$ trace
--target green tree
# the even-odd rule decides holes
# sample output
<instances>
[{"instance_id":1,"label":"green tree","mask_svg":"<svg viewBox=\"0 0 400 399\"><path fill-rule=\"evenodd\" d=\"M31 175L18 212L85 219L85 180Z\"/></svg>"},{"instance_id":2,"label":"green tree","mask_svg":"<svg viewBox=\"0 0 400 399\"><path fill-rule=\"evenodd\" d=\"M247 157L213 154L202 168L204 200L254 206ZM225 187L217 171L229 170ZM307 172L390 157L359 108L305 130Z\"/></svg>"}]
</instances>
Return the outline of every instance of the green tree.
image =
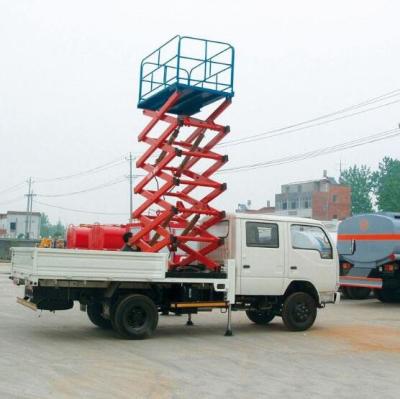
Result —
<instances>
[{"instance_id":1,"label":"green tree","mask_svg":"<svg viewBox=\"0 0 400 399\"><path fill-rule=\"evenodd\" d=\"M63 238L65 235L66 228L65 227L61 222L60 220L59 220L56 225L51 225L50 232L51 233L50 235L54 238Z\"/></svg>"},{"instance_id":2,"label":"green tree","mask_svg":"<svg viewBox=\"0 0 400 399\"><path fill-rule=\"evenodd\" d=\"M400 160L386 157L380 163L377 171L373 173L374 189L374 193L376 197L376 204L380 211L385 211L400 212Z\"/></svg>"},{"instance_id":3,"label":"green tree","mask_svg":"<svg viewBox=\"0 0 400 399\"><path fill-rule=\"evenodd\" d=\"M374 181L373 180L373 175L370 169L365 165L360 166L355 165L343 171L340 178L340 183L350 186L351 190L352 210L352 214L367 213L373 211L371 196Z\"/></svg>"},{"instance_id":4,"label":"green tree","mask_svg":"<svg viewBox=\"0 0 400 399\"><path fill-rule=\"evenodd\" d=\"M40 236L43 237L48 237L50 234L50 222L48 217L45 213L41 213L41 219L40 232Z\"/></svg>"},{"instance_id":5,"label":"green tree","mask_svg":"<svg viewBox=\"0 0 400 399\"><path fill-rule=\"evenodd\" d=\"M51 223L50 222L49 218L45 213L41 213L41 224L40 233L41 237L45 237L62 238L65 236L66 227L64 226L60 220L55 225Z\"/></svg>"}]
</instances>

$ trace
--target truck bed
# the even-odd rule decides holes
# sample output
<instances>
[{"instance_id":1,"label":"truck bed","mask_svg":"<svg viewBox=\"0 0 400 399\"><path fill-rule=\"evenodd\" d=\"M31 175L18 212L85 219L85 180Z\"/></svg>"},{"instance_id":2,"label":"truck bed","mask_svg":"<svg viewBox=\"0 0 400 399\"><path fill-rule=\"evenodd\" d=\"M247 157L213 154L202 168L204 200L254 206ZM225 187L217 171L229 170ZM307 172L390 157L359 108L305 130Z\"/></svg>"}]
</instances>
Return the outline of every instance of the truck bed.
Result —
<instances>
[{"instance_id":1,"label":"truck bed","mask_svg":"<svg viewBox=\"0 0 400 399\"><path fill-rule=\"evenodd\" d=\"M235 293L236 277L235 260L224 260L224 272L202 273L168 272L168 253L151 253L111 251L35 248L20 247L22 248L12 248L11 277L17 284L27 284L49 286L106 286L113 282L127 283L132 282L191 283L200 284L204 283L213 284L215 291L221 291L228 292L228 298L233 304Z\"/></svg>"},{"instance_id":2,"label":"truck bed","mask_svg":"<svg viewBox=\"0 0 400 399\"><path fill-rule=\"evenodd\" d=\"M161 280L165 279L168 266L168 255L161 253L150 253L109 251L59 249L37 248L12 248L11 278L27 281L36 284L41 280L64 280L87 281L138 281Z\"/></svg>"}]
</instances>

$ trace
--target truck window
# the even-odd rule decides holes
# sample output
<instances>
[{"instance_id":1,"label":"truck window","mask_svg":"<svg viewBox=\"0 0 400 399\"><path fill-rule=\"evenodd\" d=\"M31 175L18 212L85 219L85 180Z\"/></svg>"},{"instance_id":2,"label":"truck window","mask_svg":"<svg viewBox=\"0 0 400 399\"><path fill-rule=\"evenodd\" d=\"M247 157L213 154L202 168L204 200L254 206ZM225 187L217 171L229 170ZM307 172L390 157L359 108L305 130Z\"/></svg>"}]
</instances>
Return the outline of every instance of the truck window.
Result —
<instances>
[{"instance_id":1,"label":"truck window","mask_svg":"<svg viewBox=\"0 0 400 399\"><path fill-rule=\"evenodd\" d=\"M276 224L255 222L246 222L246 245L249 247L257 247L274 248L278 248L279 246L278 225Z\"/></svg>"},{"instance_id":2,"label":"truck window","mask_svg":"<svg viewBox=\"0 0 400 399\"><path fill-rule=\"evenodd\" d=\"M327 236L323 230L319 227L315 226L301 225L291 225L291 237L292 247L295 249L313 250L317 250L320 254L321 258L326 259L333 259L333 253L331 244Z\"/></svg>"}]
</instances>

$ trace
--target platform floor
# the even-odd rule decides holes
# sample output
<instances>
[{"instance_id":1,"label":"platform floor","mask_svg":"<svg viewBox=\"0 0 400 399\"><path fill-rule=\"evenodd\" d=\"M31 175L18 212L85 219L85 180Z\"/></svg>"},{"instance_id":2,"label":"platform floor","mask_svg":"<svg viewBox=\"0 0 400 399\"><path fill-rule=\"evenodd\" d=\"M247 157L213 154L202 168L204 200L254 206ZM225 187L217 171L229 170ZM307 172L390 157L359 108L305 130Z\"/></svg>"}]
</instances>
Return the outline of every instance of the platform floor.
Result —
<instances>
[{"instance_id":1,"label":"platform floor","mask_svg":"<svg viewBox=\"0 0 400 399\"><path fill-rule=\"evenodd\" d=\"M138 108L153 110L159 110L173 93L177 90L181 92L181 95L179 99L175 104L168 112L173 114L182 115L187 115L189 116L197 113L204 107L214 102L227 98L233 97L234 93L225 93L225 92L208 89L204 89L200 87L189 86L180 84L174 84L162 90L161 90L145 99L140 101L138 105Z\"/></svg>"}]
</instances>

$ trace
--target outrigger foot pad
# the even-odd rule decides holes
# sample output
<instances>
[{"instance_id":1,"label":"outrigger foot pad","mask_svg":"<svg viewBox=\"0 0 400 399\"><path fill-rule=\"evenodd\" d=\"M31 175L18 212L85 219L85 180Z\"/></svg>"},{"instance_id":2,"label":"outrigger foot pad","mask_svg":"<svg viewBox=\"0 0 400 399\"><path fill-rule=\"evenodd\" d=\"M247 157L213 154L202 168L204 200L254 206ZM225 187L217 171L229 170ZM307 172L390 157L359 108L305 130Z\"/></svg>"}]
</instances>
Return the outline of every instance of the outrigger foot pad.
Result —
<instances>
[{"instance_id":1,"label":"outrigger foot pad","mask_svg":"<svg viewBox=\"0 0 400 399\"><path fill-rule=\"evenodd\" d=\"M188 315L188 319L186 323L187 326L192 326L195 324L192 322L192 318L190 312Z\"/></svg>"}]
</instances>

